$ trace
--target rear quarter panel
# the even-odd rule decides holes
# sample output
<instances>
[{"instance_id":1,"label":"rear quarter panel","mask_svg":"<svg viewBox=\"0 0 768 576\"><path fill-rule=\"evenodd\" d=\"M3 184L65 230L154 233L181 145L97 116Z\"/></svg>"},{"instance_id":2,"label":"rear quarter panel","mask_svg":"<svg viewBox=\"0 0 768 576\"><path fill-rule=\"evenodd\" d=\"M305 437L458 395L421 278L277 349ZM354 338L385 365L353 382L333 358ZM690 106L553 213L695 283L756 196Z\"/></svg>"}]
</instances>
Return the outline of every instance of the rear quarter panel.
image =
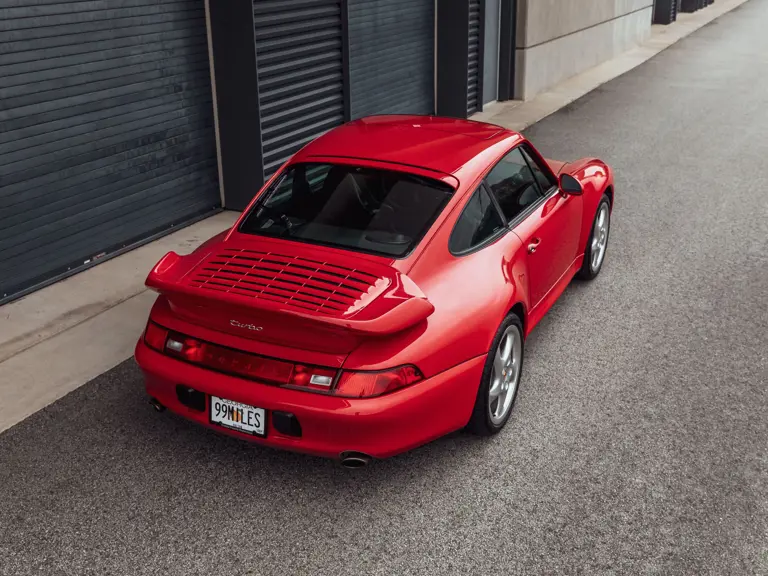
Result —
<instances>
[{"instance_id":1,"label":"rear quarter panel","mask_svg":"<svg viewBox=\"0 0 768 576\"><path fill-rule=\"evenodd\" d=\"M516 279L524 275L524 259L515 260L511 255L518 254L522 244L519 238L510 231L476 252L458 257L451 254L448 248L449 237L467 201L491 167L513 147L523 140L518 134L506 133L454 174L460 184L453 198L422 241L410 256L393 264L415 282L435 308L434 313L418 326L394 337L368 341L350 354L345 363L347 369L372 370L383 369L402 364L414 364L428 377L476 357L487 353L500 322L516 301L520 301L527 305L526 291Z\"/></svg>"},{"instance_id":2,"label":"rear quarter panel","mask_svg":"<svg viewBox=\"0 0 768 576\"><path fill-rule=\"evenodd\" d=\"M409 273L409 277L418 285L435 308L434 313L418 326L395 337L364 343L347 358L345 368L376 370L404 364L415 364L427 378L473 358L486 354L501 321L515 302L526 300L525 292L514 279L523 272L524 262L506 258L504 254L519 254L522 244L515 234L508 232L491 244L476 252L461 257L453 256L448 249L448 240L452 227L445 227L438 232L426 254Z\"/></svg>"}]
</instances>

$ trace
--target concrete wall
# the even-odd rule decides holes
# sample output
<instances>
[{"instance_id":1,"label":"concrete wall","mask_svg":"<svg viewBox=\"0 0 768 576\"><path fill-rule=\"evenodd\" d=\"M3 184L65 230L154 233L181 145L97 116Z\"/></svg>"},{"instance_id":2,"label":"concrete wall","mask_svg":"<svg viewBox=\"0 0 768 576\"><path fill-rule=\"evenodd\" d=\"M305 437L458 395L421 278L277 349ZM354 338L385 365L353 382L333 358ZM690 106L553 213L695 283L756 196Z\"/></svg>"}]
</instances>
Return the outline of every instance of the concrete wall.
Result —
<instances>
[{"instance_id":1,"label":"concrete wall","mask_svg":"<svg viewBox=\"0 0 768 576\"><path fill-rule=\"evenodd\" d=\"M515 99L529 99L538 93L564 80L613 57L646 40L650 36L653 0L518 0L518 17L517 21Z\"/></svg>"}]
</instances>

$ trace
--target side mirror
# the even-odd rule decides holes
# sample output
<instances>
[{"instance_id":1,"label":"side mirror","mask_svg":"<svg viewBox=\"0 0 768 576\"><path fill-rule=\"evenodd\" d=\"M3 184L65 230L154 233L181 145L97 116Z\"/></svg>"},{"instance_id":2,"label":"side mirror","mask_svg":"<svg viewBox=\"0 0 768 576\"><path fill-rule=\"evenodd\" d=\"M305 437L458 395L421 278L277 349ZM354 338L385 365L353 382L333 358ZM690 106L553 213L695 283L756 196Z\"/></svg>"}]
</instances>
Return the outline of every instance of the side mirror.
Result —
<instances>
[{"instance_id":1,"label":"side mirror","mask_svg":"<svg viewBox=\"0 0 768 576\"><path fill-rule=\"evenodd\" d=\"M564 173L559 176L559 185L560 189L564 194L571 195L583 195L583 189L581 183L574 177L566 173Z\"/></svg>"}]
</instances>

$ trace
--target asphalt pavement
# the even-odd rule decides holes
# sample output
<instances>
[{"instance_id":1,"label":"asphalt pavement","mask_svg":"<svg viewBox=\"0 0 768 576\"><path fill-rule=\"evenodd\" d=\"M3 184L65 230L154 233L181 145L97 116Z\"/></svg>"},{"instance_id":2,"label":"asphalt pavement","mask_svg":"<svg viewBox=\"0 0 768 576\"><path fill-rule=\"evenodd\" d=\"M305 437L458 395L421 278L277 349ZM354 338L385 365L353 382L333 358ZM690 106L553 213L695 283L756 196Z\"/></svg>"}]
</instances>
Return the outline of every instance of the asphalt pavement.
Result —
<instances>
[{"instance_id":1,"label":"asphalt pavement","mask_svg":"<svg viewBox=\"0 0 768 576\"><path fill-rule=\"evenodd\" d=\"M595 155L611 163L616 171L616 205L605 267L596 282L573 284L529 339L523 385L513 418L501 435L483 440L459 432L402 456L349 472L330 461L265 449L219 435L148 406L138 368L129 360L0 435L0 575L170 574L340 575L365 574L768 574L768 122L768 0L751 0L624 76L614 80L526 131L546 156L567 159Z\"/></svg>"}]
</instances>

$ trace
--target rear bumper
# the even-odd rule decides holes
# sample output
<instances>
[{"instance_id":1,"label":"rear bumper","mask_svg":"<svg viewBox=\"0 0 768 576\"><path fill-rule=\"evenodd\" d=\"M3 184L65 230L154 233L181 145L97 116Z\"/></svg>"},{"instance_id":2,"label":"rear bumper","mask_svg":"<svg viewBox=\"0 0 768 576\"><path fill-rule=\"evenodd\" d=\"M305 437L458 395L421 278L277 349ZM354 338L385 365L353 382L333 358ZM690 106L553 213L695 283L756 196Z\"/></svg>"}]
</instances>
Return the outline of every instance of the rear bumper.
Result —
<instances>
[{"instance_id":1,"label":"rear bumper","mask_svg":"<svg viewBox=\"0 0 768 576\"><path fill-rule=\"evenodd\" d=\"M226 375L188 364L161 354L149 348L140 340L136 347L135 357L145 376L147 393L175 413L221 432L268 446L334 458L344 451L362 452L376 458L386 458L414 448L465 426L470 418L486 357L477 357L410 387L381 397L368 399L350 399L281 388ZM222 428L209 422L207 396L205 412L195 411L181 403L177 397L176 387L179 383L209 395L213 395L273 411L292 412L298 419L302 429L300 438L280 434L273 426L271 416L267 416L267 436L262 438Z\"/></svg>"}]
</instances>

